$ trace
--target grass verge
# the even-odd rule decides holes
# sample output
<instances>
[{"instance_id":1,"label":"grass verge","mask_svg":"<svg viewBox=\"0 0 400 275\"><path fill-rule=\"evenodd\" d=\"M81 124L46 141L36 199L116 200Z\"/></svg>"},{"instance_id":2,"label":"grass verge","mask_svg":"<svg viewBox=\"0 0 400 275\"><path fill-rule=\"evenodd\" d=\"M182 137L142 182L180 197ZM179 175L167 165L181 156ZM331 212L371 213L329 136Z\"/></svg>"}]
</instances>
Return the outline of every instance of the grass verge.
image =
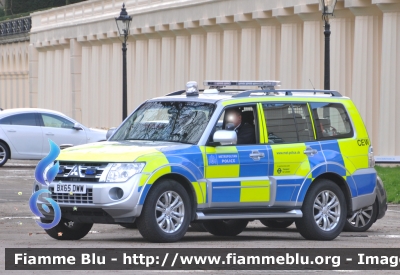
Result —
<instances>
[{"instance_id":1,"label":"grass verge","mask_svg":"<svg viewBox=\"0 0 400 275\"><path fill-rule=\"evenodd\" d=\"M390 167L377 166L379 165L375 166L375 167L379 176L380 176L383 182L385 189L387 193L388 202L391 203L400 203L400 166Z\"/></svg>"}]
</instances>

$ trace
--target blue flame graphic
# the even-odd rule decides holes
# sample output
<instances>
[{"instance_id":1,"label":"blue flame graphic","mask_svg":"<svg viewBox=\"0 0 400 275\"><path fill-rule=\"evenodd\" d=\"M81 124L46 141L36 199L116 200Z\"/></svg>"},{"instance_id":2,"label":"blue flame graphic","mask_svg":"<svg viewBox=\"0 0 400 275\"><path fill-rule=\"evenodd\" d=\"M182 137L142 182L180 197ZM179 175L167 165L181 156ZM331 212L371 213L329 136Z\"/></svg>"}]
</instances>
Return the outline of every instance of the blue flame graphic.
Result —
<instances>
[{"instance_id":1,"label":"blue flame graphic","mask_svg":"<svg viewBox=\"0 0 400 275\"><path fill-rule=\"evenodd\" d=\"M50 151L48 155L41 160L38 164L35 170L35 179L40 183L45 186L47 186L53 181L59 170L59 164L58 160L48 171L47 170L46 177L44 176L45 170L58 156L60 152L60 150L58 146L51 140L49 140L50 147Z\"/></svg>"},{"instance_id":2,"label":"blue flame graphic","mask_svg":"<svg viewBox=\"0 0 400 275\"><path fill-rule=\"evenodd\" d=\"M47 187L55 178L59 170L59 163L58 161L46 171L47 167L51 165L59 155L60 151L59 147L51 140L49 140L50 147L50 151L48 155L41 160L38 164L35 170L35 177L36 181ZM51 229L59 223L61 219L61 210L57 202L50 198L43 198L48 201L51 205L54 211L54 220L50 223L44 223L37 221L35 222L44 229ZM32 213L39 217L44 218L44 215L40 211L37 206L37 202L40 195L44 193L48 193L51 194L50 190L44 189L33 193L29 201L29 205ZM49 207L45 204L41 204L42 209L47 213L51 213Z\"/></svg>"},{"instance_id":3,"label":"blue flame graphic","mask_svg":"<svg viewBox=\"0 0 400 275\"><path fill-rule=\"evenodd\" d=\"M50 229L57 225L60 222L61 218L61 210L58 204L53 199L49 198L43 198L45 199L50 203L54 211L54 218L52 222L50 223L41 223L43 222L36 221L36 223L44 229ZM38 197L42 194L45 193L52 193L48 190L44 189L36 192L32 195L29 201L29 205L31 210L36 216L44 218L44 216L40 211L37 206ZM41 204L42 208L46 213L50 213L50 210L46 204Z\"/></svg>"}]
</instances>

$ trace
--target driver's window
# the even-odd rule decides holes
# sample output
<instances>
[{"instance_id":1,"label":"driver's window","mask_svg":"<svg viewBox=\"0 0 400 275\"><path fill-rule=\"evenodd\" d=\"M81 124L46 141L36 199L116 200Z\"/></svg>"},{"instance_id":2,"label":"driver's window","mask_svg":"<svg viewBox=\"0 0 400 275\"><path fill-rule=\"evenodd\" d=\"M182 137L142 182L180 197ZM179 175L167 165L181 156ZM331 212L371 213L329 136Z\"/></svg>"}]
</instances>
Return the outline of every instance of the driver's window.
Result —
<instances>
[{"instance_id":1,"label":"driver's window","mask_svg":"<svg viewBox=\"0 0 400 275\"><path fill-rule=\"evenodd\" d=\"M217 131L222 130L235 131L237 135L237 145L253 144L257 144L257 135L255 123L255 116L254 114L257 106L249 106L229 107L224 110L221 114L215 127L210 137L210 141L213 141L213 134Z\"/></svg>"}]
</instances>

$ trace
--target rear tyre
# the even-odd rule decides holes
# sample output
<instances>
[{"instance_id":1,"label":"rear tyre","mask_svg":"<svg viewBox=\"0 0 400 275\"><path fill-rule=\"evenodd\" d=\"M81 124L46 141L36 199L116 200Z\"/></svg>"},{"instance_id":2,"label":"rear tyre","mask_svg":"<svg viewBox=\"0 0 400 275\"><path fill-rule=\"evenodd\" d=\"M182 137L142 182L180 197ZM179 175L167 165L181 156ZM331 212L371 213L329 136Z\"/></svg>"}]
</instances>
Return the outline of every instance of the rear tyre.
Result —
<instances>
[{"instance_id":1,"label":"rear tyre","mask_svg":"<svg viewBox=\"0 0 400 275\"><path fill-rule=\"evenodd\" d=\"M283 229L288 227L294 223L294 220L278 220L264 219L260 219L260 222L264 225L270 228L279 229Z\"/></svg>"},{"instance_id":2,"label":"rear tyre","mask_svg":"<svg viewBox=\"0 0 400 275\"><path fill-rule=\"evenodd\" d=\"M130 229L137 229L137 227L136 222L132 222L134 223L119 223L119 225L125 228Z\"/></svg>"},{"instance_id":3,"label":"rear tyre","mask_svg":"<svg viewBox=\"0 0 400 275\"><path fill-rule=\"evenodd\" d=\"M59 240L78 240L84 237L88 234L91 229L93 225L93 223L79 223L75 222L62 218L58 224L54 227L50 229L45 230L48 235L53 238ZM45 223L47 221L45 220L40 220Z\"/></svg>"},{"instance_id":4,"label":"rear tyre","mask_svg":"<svg viewBox=\"0 0 400 275\"><path fill-rule=\"evenodd\" d=\"M192 229L193 230L199 232L207 232L207 230L205 228L203 223L201 222L194 223L194 222L190 224L190 226Z\"/></svg>"},{"instance_id":5,"label":"rear tyre","mask_svg":"<svg viewBox=\"0 0 400 275\"><path fill-rule=\"evenodd\" d=\"M246 227L249 221L245 220L207 220L209 221L204 221L203 224L206 230L210 233L216 236L235 236L241 233Z\"/></svg>"},{"instance_id":6,"label":"rear tyre","mask_svg":"<svg viewBox=\"0 0 400 275\"><path fill-rule=\"evenodd\" d=\"M377 201L375 201L375 202L372 206L365 207L359 210L351 217L347 219L344 227L344 231L353 232L364 232L368 230L373 224L376 220L378 210Z\"/></svg>"},{"instance_id":7,"label":"rear tyre","mask_svg":"<svg viewBox=\"0 0 400 275\"><path fill-rule=\"evenodd\" d=\"M7 145L4 142L0 141L0 167L4 165L10 157L10 152Z\"/></svg>"},{"instance_id":8,"label":"rear tyre","mask_svg":"<svg viewBox=\"0 0 400 275\"><path fill-rule=\"evenodd\" d=\"M346 204L344 195L341 189L332 181L325 179L316 181L310 188L302 205L303 217L295 221L298 230L303 237L309 240L333 240L340 234L346 221Z\"/></svg>"},{"instance_id":9,"label":"rear tyre","mask_svg":"<svg viewBox=\"0 0 400 275\"><path fill-rule=\"evenodd\" d=\"M189 226L190 222L191 213L189 196L184 187L177 182L169 179L167 180L163 180L151 188L143 207L141 215L137 218L136 223L140 233L145 239L151 242L157 242L161 243L170 242L175 242L181 239L185 234Z\"/></svg>"}]
</instances>

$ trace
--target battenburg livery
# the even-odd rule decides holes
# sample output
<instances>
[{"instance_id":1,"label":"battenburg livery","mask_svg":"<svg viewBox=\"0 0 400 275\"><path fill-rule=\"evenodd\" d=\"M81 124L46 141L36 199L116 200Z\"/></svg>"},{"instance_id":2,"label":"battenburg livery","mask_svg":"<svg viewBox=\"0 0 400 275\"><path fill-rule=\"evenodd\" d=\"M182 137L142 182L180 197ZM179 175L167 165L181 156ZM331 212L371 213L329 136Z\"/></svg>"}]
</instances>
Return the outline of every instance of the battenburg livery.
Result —
<instances>
[{"instance_id":1,"label":"battenburg livery","mask_svg":"<svg viewBox=\"0 0 400 275\"><path fill-rule=\"evenodd\" d=\"M203 85L210 88L199 91L196 82L187 83L186 89L144 102L113 132L107 141L78 146L62 150L57 160L60 166L57 176L47 188L37 183L34 189L48 188L52 193L47 195L59 204L63 216L59 224L46 232L55 239L80 239L88 233L94 223L120 224L127 227L136 225L143 237L152 242L172 242L180 240L185 234L190 223L201 224L211 234L223 236L233 236L241 233L249 221L257 219L267 221L294 221L300 234L307 239L332 240L340 234L348 220L361 210L375 205L380 191L378 187L372 147L366 129L358 112L351 100L335 91L311 90L276 90L279 81L206 81ZM243 125L249 130L246 134L252 136L255 143L240 143ZM383 216L386 210L385 206L374 206L374 221ZM240 120L232 127L230 112L234 108L239 114ZM42 222L52 221L52 212L43 214ZM253 86L252 90L233 89L229 86Z\"/></svg>"}]
</instances>

